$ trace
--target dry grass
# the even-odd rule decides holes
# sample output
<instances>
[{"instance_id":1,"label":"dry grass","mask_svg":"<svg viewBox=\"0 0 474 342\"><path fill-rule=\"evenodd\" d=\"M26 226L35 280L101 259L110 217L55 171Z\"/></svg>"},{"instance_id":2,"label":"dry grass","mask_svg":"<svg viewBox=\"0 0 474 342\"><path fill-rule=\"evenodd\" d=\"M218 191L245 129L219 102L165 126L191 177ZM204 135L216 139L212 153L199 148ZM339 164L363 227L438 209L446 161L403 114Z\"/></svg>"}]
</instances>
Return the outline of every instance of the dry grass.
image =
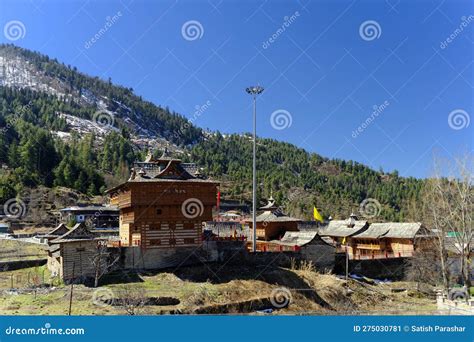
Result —
<instances>
[{"instance_id":1,"label":"dry grass","mask_svg":"<svg viewBox=\"0 0 474 342\"><path fill-rule=\"evenodd\" d=\"M4 262L22 260L27 260L44 259L47 257L47 253L44 247L38 244L25 242L16 240L4 239L0 239L0 262Z\"/></svg>"},{"instance_id":2,"label":"dry grass","mask_svg":"<svg viewBox=\"0 0 474 342\"><path fill-rule=\"evenodd\" d=\"M209 266L188 267L174 273L167 272L140 274L99 287L111 292L115 298L123 297L123 286L139 288L145 298L168 298L175 299L176 303L159 305L144 305L139 308L139 314L160 314L174 312L191 313L200 308L209 313L252 313L266 307L272 307L270 302L275 290L285 288L290 291L290 304L273 312L276 314L313 314L317 315L359 313L372 314L382 314L389 306L398 314L409 314L415 311L434 309L434 300L424 297L412 296L416 284L404 282L376 285L370 285L350 280L348 284L334 275L315 272L310 264L298 265L296 270L277 268L268 269L264 271L243 267L229 267L219 273L219 280L210 276L217 268L210 270ZM61 314L67 313L70 286L57 286L53 289L41 289L35 294L30 285L25 284L19 294L10 294L6 290L11 286L5 281L0 283L0 287L4 289L0 296L0 312L7 314L24 314L28 315ZM100 314L106 315L127 314L124 306L114 305L96 305L93 300L96 289L77 284L74 288L73 307L73 315ZM7 277L11 275L23 275L40 270L29 269L0 273ZM393 293L392 288L407 288L408 291Z\"/></svg>"}]
</instances>

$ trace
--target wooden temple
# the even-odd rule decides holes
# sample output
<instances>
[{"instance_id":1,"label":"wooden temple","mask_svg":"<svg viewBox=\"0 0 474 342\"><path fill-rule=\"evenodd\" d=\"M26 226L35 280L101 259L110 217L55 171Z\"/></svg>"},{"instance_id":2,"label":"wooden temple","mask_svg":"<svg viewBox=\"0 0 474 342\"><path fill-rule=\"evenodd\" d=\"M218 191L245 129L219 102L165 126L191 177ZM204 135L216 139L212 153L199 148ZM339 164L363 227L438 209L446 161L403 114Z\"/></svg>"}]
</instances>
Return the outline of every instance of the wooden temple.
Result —
<instances>
[{"instance_id":1,"label":"wooden temple","mask_svg":"<svg viewBox=\"0 0 474 342\"><path fill-rule=\"evenodd\" d=\"M199 174L191 174L183 165L180 160L167 157L166 150L160 158L154 159L150 153L144 161L135 163L128 181L107 191L110 197L111 204L118 206L120 213L119 218L120 246L139 246L146 249L153 248L165 248L185 246L199 246L202 241L202 222L212 220L212 210L216 202L218 182L202 179Z\"/></svg>"},{"instance_id":2,"label":"wooden temple","mask_svg":"<svg viewBox=\"0 0 474 342\"><path fill-rule=\"evenodd\" d=\"M275 201L271 195L266 206L259 207L263 211L256 219L256 230L257 240L269 241L281 239L287 231L298 231L298 223L302 221L297 218L290 217L283 213L282 208L276 205ZM246 221L248 224L252 233L253 223L251 219Z\"/></svg>"}]
</instances>

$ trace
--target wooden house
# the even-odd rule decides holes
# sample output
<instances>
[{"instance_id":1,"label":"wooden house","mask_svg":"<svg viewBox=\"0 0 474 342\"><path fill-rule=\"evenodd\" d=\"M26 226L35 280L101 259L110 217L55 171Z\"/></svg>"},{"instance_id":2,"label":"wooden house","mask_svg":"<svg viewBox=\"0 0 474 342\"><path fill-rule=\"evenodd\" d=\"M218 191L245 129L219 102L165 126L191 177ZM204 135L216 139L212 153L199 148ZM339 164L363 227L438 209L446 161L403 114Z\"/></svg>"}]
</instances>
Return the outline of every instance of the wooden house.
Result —
<instances>
[{"instance_id":1,"label":"wooden house","mask_svg":"<svg viewBox=\"0 0 474 342\"><path fill-rule=\"evenodd\" d=\"M268 203L259 209L264 211L256 217L256 229L257 239L260 240L268 241L282 238L287 231L298 231L298 223L302 221L297 218L290 217L284 214L281 207L277 207L274 200L271 196ZM249 224L251 234L253 231L253 223L251 219L245 221Z\"/></svg>"},{"instance_id":2,"label":"wooden house","mask_svg":"<svg viewBox=\"0 0 474 342\"><path fill-rule=\"evenodd\" d=\"M119 220L120 246L139 246L146 249L199 246L202 240L202 222L212 220L212 209L216 202L218 182L202 179L190 174L182 165L180 160L167 157L165 152L162 157L154 160L150 154L144 162L135 162L129 181L107 191L112 205L116 205L120 210Z\"/></svg>"},{"instance_id":3,"label":"wooden house","mask_svg":"<svg viewBox=\"0 0 474 342\"><path fill-rule=\"evenodd\" d=\"M422 247L425 241L433 235L428 230L419 223L400 223L396 222L380 223L373 223L369 225L366 221L358 221L356 216L352 214L349 220L341 221L330 221L328 225L322 228L318 234L329 237L333 240L337 253L343 254L347 253L350 260L383 259L412 257L416 247Z\"/></svg>"},{"instance_id":4,"label":"wooden house","mask_svg":"<svg viewBox=\"0 0 474 342\"><path fill-rule=\"evenodd\" d=\"M98 264L97 260L101 245L104 241L95 237L83 223L79 223L69 230L63 225L59 226L54 230L46 235L49 236L54 236L60 231L68 230L65 233L55 238L48 241L48 257L47 266L53 276L57 276L66 282L79 279L82 280L89 278L94 278Z\"/></svg>"},{"instance_id":5,"label":"wooden house","mask_svg":"<svg viewBox=\"0 0 474 342\"><path fill-rule=\"evenodd\" d=\"M347 241L349 257L356 260L367 259L404 258L412 257L416 247L422 247L425 240L432 237L428 230L420 223L409 223L389 222L387 223L374 223L370 224L367 230L352 236Z\"/></svg>"},{"instance_id":6,"label":"wooden house","mask_svg":"<svg viewBox=\"0 0 474 342\"><path fill-rule=\"evenodd\" d=\"M348 240L348 238L364 231L369 227L367 221L362 220L358 220L356 215L351 214L348 220L332 220L330 221L319 229L319 235L323 237L328 237L337 248L336 252L338 253L345 252L344 246Z\"/></svg>"},{"instance_id":7,"label":"wooden house","mask_svg":"<svg viewBox=\"0 0 474 342\"><path fill-rule=\"evenodd\" d=\"M91 205L85 206L75 206L64 208L59 210L61 222L66 223L72 222L79 223L84 222L90 227L97 229L118 229L119 216L119 212L118 208L113 206Z\"/></svg>"},{"instance_id":8,"label":"wooden house","mask_svg":"<svg viewBox=\"0 0 474 342\"><path fill-rule=\"evenodd\" d=\"M61 223L54 229L46 234L37 236L38 240L39 238L42 243L47 243L50 241L55 239L68 232L69 230L65 224Z\"/></svg>"}]
</instances>

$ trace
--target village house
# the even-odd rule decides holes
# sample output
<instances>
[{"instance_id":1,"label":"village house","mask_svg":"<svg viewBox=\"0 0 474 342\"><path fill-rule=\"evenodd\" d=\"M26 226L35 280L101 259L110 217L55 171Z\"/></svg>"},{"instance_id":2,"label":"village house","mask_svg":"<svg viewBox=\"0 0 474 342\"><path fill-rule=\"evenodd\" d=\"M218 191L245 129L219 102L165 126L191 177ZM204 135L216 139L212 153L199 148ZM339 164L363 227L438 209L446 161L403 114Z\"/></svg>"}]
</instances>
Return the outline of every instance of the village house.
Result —
<instances>
[{"instance_id":1,"label":"village house","mask_svg":"<svg viewBox=\"0 0 474 342\"><path fill-rule=\"evenodd\" d=\"M319 236L317 229L310 229L306 230L299 228L302 230L296 232L292 231L287 231L281 239L272 241L265 246L265 251L293 251L299 254L298 259L301 260L310 261L317 270L323 272L329 272L333 270L335 263L335 249L330 240L324 237Z\"/></svg>"},{"instance_id":2,"label":"village house","mask_svg":"<svg viewBox=\"0 0 474 342\"><path fill-rule=\"evenodd\" d=\"M115 206L89 205L85 206L75 206L64 208L59 210L60 218L61 222L67 224L71 222L78 223L84 222L92 228L99 229L118 229L119 223L119 209Z\"/></svg>"},{"instance_id":3,"label":"village house","mask_svg":"<svg viewBox=\"0 0 474 342\"><path fill-rule=\"evenodd\" d=\"M179 247L195 247L200 245L202 241L202 235L203 221L212 221L212 209L216 203L218 183L213 181L196 177L184 169L180 160L168 157L165 152L159 159L155 159L149 154L144 162L135 163L128 181L107 191L112 205L116 205L120 210L119 220L120 246L139 246L143 249L159 249Z\"/></svg>"},{"instance_id":4,"label":"village house","mask_svg":"<svg viewBox=\"0 0 474 342\"><path fill-rule=\"evenodd\" d=\"M409 223L390 222L386 223L373 223L369 225L367 229L348 238L347 242L349 258L356 260L365 259L408 258L413 256L416 248L422 248L426 239L433 237L428 230L420 223Z\"/></svg>"},{"instance_id":5,"label":"village house","mask_svg":"<svg viewBox=\"0 0 474 342\"><path fill-rule=\"evenodd\" d=\"M352 213L348 220L330 220L327 224L322 226L319 230L319 235L323 237L327 237L331 241L333 245L337 247L337 252L345 252L341 246L345 244L349 237L364 231L369 227L367 221L361 220L363 221L358 220L356 215Z\"/></svg>"},{"instance_id":6,"label":"village house","mask_svg":"<svg viewBox=\"0 0 474 342\"><path fill-rule=\"evenodd\" d=\"M97 267L102 267L102 261L98 259L101 257L101 248L105 245L103 239L96 238L83 223L78 223L71 230L62 224L42 237L48 240L48 255L47 266L53 277L58 277L66 282L73 281L91 279L95 277L97 271Z\"/></svg>"},{"instance_id":7,"label":"village house","mask_svg":"<svg viewBox=\"0 0 474 342\"><path fill-rule=\"evenodd\" d=\"M42 243L46 243L46 244L50 241L55 239L69 232L69 230L65 224L61 223L54 229L46 234L37 236L37 237Z\"/></svg>"},{"instance_id":8,"label":"village house","mask_svg":"<svg viewBox=\"0 0 474 342\"><path fill-rule=\"evenodd\" d=\"M347 254L350 260L402 258L412 257L416 247L423 245L427 238L431 238L432 234L420 223L401 223L397 222L377 223L368 224L367 221L358 221L356 215L352 214L348 220L330 221L326 226L321 228L319 232L321 236L329 237L333 242L336 248L336 253L343 254Z\"/></svg>"}]
</instances>

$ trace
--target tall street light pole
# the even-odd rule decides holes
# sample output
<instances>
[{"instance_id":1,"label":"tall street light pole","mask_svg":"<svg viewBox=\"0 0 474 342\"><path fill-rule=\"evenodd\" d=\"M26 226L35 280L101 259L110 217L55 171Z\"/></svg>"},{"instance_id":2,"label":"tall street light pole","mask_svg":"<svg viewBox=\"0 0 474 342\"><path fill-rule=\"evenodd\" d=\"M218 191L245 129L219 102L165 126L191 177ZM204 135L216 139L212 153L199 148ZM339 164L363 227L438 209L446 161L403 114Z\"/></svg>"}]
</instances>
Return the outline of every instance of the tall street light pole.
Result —
<instances>
[{"instance_id":1,"label":"tall street light pole","mask_svg":"<svg viewBox=\"0 0 474 342\"><path fill-rule=\"evenodd\" d=\"M257 189L256 174L256 102L257 96L263 92L264 88L259 86L254 86L246 88L246 92L251 95L252 95L253 99L253 199L252 208L253 206L252 219L253 230L252 249L255 253L257 249L256 240L256 202L257 198L256 193Z\"/></svg>"}]
</instances>

